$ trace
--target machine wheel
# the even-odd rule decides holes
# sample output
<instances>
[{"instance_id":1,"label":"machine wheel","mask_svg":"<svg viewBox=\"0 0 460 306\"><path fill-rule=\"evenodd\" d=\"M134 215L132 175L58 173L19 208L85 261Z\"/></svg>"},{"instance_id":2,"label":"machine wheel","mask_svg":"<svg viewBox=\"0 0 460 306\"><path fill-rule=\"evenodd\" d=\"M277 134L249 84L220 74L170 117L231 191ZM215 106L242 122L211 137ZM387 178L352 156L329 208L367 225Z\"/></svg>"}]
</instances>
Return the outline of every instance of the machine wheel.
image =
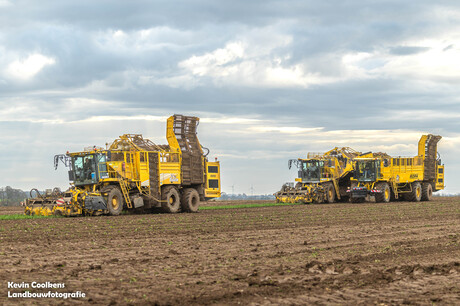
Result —
<instances>
[{"instance_id":1,"label":"machine wheel","mask_svg":"<svg viewBox=\"0 0 460 306\"><path fill-rule=\"evenodd\" d=\"M422 194L422 190L420 182L413 182L412 185L412 191L406 195L406 199L409 201L413 201L418 202L421 200Z\"/></svg>"},{"instance_id":2,"label":"machine wheel","mask_svg":"<svg viewBox=\"0 0 460 306\"><path fill-rule=\"evenodd\" d=\"M432 185L429 183L423 183L422 188L422 193L421 200L424 201L430 201L432 198L432 193L433 193L432 189Z\"/></svg>"},{"instance_id":3,"label":"machine wheel","mask_svg":"<svg viewBox=\"0 0 460 306\"><path fill-rule=\"evenodd\" d=\"M181 201L181 207L183 211L188 212L197 212L199 207L200 201L199 195L197 190L193 188L188 188L183 191Z\"/></svg>"},{"instance_id":4,"label":"machine wheel","mask_svg":"<svg viewBox=\"0 0 460 306\"><path fill-rule=\"evenodd\" d=\"M389 186L388 183L380 183L375 187L382 192L380 193L376 193L375 196L375 201L378 202L382 202L387 203L390 201L391 195L391 191Z\"/></svg>"},{"instance_id":5,"label":"machine wheel","mask_svg":"<svg viewBox=\"0 0 460 306\"><path fill-rule=\"evenodd\" d=\"M115 216L120 214L123 209L124 201L122 193L119 188L115 187L114 187L108 192L107 199L107 208L109 212L110 215Z\"/></svg>"},{"instance_id":6,"label":"machine wheel","mask_svg":"<svg viewBox=\"0 0 460 306\"><path fill-rule=\"evenodd\" d=\"M180 208L180 196L178 190L173 186L168 186L163 189L162 194L162 200L165 201L161 203L161 205L164 211L168 213L175 213L179 212Z\"/></svg>"},{"instance_id":7,"label":"machine wheel","mask_svg":"<svg viewBox=\"0 0 460 306\"><path fill-rule=\"evenodd\" d=\"M329 183L324 185L324 189L326 194L325 201L327 203L334 203L335 201L335 189L333 185L334 184Z\"/></svg>"}]
</instances>

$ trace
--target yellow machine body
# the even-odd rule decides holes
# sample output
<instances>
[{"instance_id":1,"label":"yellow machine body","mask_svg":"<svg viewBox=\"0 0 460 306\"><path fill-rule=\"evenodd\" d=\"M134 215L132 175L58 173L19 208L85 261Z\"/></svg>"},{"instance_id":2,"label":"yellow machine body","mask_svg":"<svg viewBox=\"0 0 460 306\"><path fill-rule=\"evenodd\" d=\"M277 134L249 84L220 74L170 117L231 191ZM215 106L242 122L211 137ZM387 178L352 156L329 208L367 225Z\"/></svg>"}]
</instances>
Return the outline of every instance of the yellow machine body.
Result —
<instances>
[{"instance_id":1,"label":"yellow machine body","mask_svg":"<svg viewBox=\"0 0 460 306\"><path fill-rule=\"evenodd\" d=\"M331 203L337 200L342 201L348 200L347 188L349 187L353 166L352 160L361 153L347 147L339 148L337 147L324 153L308 153L307 159L289 160L289 167L294 163L299 170L299 177L295 179L296 184L284 184L279 192L274 194L276 198L277 202L294 203L320 203L324 201Z\"/></svg>"},{"instance_id":2,"label":"yellow machine body","mask_svg":"<svg viewBox=\"0 0 460 306\"><path fill-rule=\"evenodd\" d=\"M362 202L366 196L374 196L377 202L388 202L391 200L402 199L414 201L426 200L430 200L433 192L444 189L444 166L438 157L437 148L437 144L441 137L429 134L421 137L418 146L418 155L413 157L393 157L386 155L375 156L371 154L367 156L360 156L356 158L354 162L355 170L350 191L352 201L357 202Z\"/></svg>"},{"instance_id":3,"label":"yellow machine body","mask_svg":"<svg viewBox=\"0 0 460 306\"><path fill-rule=\"evenodd\" d=\"M26 214L38 214L87 215L108 213L114 215L119 214L122 209L141 209L162 208L167 212L176 212L181 211L196 212L200 201L220 197L221 193L220 172L220 165L219 161L209 162L195 133L199 118L179 115L168 117L166 135L169 145L157 145L138 134L124 134L117 139L106 149L96 147L80 152L69 153L55 157L55 167L61 159L70 168L69 175L73 185L68 191L48 198L42 196L30 199L26 207ZM63 206L58 206L55 202L59 199L65 199Z\"/></svg>"}]
</instances>

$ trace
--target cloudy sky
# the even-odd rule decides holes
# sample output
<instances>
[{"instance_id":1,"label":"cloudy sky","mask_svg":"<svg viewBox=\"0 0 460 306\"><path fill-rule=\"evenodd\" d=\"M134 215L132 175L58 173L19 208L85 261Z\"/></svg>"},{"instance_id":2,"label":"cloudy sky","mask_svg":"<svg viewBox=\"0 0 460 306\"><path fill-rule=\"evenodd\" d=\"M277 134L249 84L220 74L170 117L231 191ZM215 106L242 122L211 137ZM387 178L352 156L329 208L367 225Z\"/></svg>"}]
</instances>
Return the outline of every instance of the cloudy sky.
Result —
<instances>
[{"instance_id":1,"label":"cloudy sky","mask_svg":"<svg viewBox=\"0 0 460 306\"><path fill-rule=\"evenodd\" d=\"M297 171L287 169L287 159L305 156L307 152L325 151L337 146L349 146L360 151L384 151L393 155L411 156L417 154L417 143L423 132L443 135L438 149L446 166L446 192L460 192L460 139L460 5L458 1L365 1L352 0L324 1L212 1L208 0L168 1L52 1L0 0L0 185L26 189L68 186L67 173L63 167L54 172L53 155L68 151L78 151L89 145L101 146L124 133L139 133L159 144L165 143L165 119L175 113L200 116L199 137L202 144L211 149L210 157L221 160L223 191L249 194L252 184L255 193L274 193L285 181L293 181Z\"/></svg>"}]
</instances>

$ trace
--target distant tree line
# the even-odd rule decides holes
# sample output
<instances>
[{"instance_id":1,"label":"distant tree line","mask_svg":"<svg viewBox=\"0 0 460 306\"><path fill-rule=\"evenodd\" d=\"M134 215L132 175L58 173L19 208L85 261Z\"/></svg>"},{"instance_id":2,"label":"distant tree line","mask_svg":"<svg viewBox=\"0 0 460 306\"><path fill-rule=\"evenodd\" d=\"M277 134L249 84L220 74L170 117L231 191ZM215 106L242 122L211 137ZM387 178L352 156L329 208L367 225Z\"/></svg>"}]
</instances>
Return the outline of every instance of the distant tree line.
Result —
<instances>
[{"instance_id":1,"label":"distant tree line","mask_svg":"<svg viewBox=\"0 0 460 306\"><path fill-rule=\"evenodd\" d=\"M242 194L228 194L222 191L221 196L218 200L271 200L275 199L274 195L270 194L260 195L248 195L244 193Z\"/></svg>"},{"instance_id":2,"label":"distant tree line","mask_svg":"<svg viewBox=\"0 0 460 306\"><path fill-rule=\"evenodd\" d=\"M22 202L28 197L28 193L27 193L20 189L16 189L9 186L5 186L7 187L0 187L0 206L19 206L21 202Z\"/></svg>"}]
</instances>

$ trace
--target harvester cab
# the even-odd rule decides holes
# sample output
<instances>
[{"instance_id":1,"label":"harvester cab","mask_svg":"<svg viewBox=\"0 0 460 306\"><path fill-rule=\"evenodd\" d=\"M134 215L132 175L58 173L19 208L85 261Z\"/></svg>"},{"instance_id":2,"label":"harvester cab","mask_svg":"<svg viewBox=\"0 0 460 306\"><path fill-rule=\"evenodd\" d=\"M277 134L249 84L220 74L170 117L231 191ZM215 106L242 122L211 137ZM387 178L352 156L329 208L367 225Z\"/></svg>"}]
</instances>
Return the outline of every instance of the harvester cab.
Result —
<instances>
[{"instance_id":1,"label":"harvester cab","mask_svg":"<svg viewBox=\"0 0 460 306\"><path fill-rule=\"evenodd\" d=\"M373 154L368 153L362 158L359 157L355 159L354 164L353 178L352 179L351 185L347 191L350 194L351 202L357 203L364 202L368 195L374 195L374 197L376 193L381 193L381 190L374 188L376 182L381 176L381 170L382 162L380 158L369 157Z\"/></svg>"},{"instance_id":2,"label":"harvester cab","mask_svg":"<svg viewBox=\"0 0 460 306\"><path fill-rule=\"evenodd\" d=\"M110 151L95 151L93 152L87 152L75 153L70 155L71 160L70 164L71 166L69 170L69 180L74 182L75 186L93 185L99 183L100 181L109 177L107 166L108 154L110 157Z\"/></svg>"},{"instance_id":3,"label":"harvester cab","mask_svg":"<svg viewBox=\"0 0 460 306\"><path fill-rule=\"evenodd\" d=\"M313 159L305 160L299 159L299 169L298 174L299 182L304 183L317 183L321 182L321 178L325 175L325 160Z\"/></svg>"},{"instance_id":4,"label":"harvester cab","mask_svg":"<svg viewBox=\"0 0 460 306\"><path fill-rule=\"evenodd\" d=\"M359 160L359 158L356 162L355 171L355 177L358 182L372 182L376 181L379 176L380 172L380 166L381 164L379 159L365 159Z\"/></svg>"}]
</instances>

